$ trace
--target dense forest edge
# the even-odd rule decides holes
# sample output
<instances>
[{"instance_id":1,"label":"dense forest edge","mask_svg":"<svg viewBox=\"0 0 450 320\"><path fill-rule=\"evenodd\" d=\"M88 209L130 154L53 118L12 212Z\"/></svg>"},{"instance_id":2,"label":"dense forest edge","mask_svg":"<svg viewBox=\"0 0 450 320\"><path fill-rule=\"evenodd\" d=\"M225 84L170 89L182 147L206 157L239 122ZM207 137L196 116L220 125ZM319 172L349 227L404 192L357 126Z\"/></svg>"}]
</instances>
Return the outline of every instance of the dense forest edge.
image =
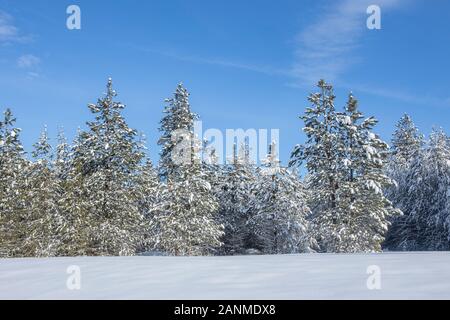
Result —
<instances>
[{"instance_id":1,"label":"dense forest edge","mask_svg":"<svg viewBox=\"0 0 450 320\"><path fill-rule=\"evenodd\" d=\"M94 104L88 104L92 117L84 130L80 129L73 141L68 143L62 130L58 134L56 146L52 146L45 128L30 154L25 152L12 110L6 109L0 122L0 257L113 256L145 254L196 255L279 254L315 252L340 253L357 253L361 252L450 250L450 138L443 129L433 128L427 140L407 113L399 120L389 145L375 133L377 119L363 114L355 97L350 94L343 110L336 108L333 87L323 80L319 81L315 92L308 97L309 105L300 117L306 141L293 147L289 165L281 166L274 141L270 144L266 158L258 165L251 160L248 140L234 146L231 159L222 164L218 162L215 149L194 135L194 123L200 117L191 110L188 91L181 83L171 98L167 99L160 125L159 145L161 150L158 164L153 164L146 151L145 140L137 130L130 128L122 115L125 105L117 101L117 94L109 78L106 93Z\"/></svg>"}]
</instances>

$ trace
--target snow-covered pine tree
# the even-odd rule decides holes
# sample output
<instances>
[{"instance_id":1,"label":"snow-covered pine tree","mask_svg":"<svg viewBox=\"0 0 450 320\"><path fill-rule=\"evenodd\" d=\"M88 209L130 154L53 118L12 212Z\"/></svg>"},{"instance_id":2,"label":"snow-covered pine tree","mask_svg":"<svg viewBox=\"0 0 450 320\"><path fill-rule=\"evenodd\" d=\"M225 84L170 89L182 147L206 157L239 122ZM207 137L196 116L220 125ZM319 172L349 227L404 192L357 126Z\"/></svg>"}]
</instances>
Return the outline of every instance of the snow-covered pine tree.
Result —
<instances>
[{"instance_id":1,"label":"snow-covered pine tree","mask_svg":"<svg viewBox=\"0 0 450 320\"><path fill-rule=\"evenodd\" d=\"M32 153L34 161L28 166L27 175L27 218L26 222L28 233L25 239L23 251L26 256L53 256L57 255L60 243L59 232L62 221L58 204L61 194L59 191L59 184L53 167L52 150L49 140L46 126L41 134L38 142L34 144L34 149Z\"/></svg>"},{"instance_id":2,"label":"snow-covered pine tree","mask_svg":"<svg viewBox=\"0 0 450 320\"><path fill-rule=\"evenodd\" d=\"M63 240L66 235L62 234L68 230L74 231L74 222L70 220L73 216L66 210L70 207L67 205L72 200L71 196L73 195L70 188L73 186L73 182L70 178L71 174L73 171L73 164L72 147L67 140L63 129L62 127L58 129L57 140L57 144L53 151L53 166L52 164L54 178L56 179L56 187L54 191L56 193L58 201L58 207L57 228L54 233L54 237L56 237L59 243L57 255L63 255L67 253L63 244ZM66 240L71 238L66 237Z\"/></svg>"},{"instance_id":3,"label":"snow-covered pine tree","mask_svg":"<svg viewBox=\"0 0 450 320\"><path fill-rule=\"evenodd\" d=\"M225 232L222 238L224 244L221 248L220 253L224 255L243 254L246 249L255 249L255 239L246 225L250 216L251 206L253 199L254 188L257 182L256 169L250 160L250 152L247 140L239 149L235 143L233 146L233 152L228 164L223 167L215 192L217 198L220 206L219 213L219 219L225 228Z\"/></svg>"},{"instance_id":4,"label":"snow-covered pine tree","mask_svg":"<svg viewBox=\"0 0 450 320\"><path fill-rule=\"evenodd\" d=\"M414 156L420 149L423 145L423 136L415 125L410 116L406 114L404 114L396 125L396 129L393 135L392 142L391 152L392 156L392 161L398 165L403 166L408 164L412 160Z\"/></svg>"},{"instance_id":5,"label":"snow-covered pine tree","mask_svg":"<svg viewBox=\"0 0 450 320\"><path fill-rule=\"evenodd\" d=\"M16 120L10 109L6 109L3 119L0 122L0 257L5 257L24 256L22 251L24 240L27 235L27 229L23 222L26 221L26 211L27 207L26 196L26 171L29 163L24 156L24 150L19 138L21 129L14 127Z\"/></svg>"},{"instance_id":6,"label":"snow-covered pine tree","mask_svg":"<svg viewBox=\"0 0 450 320\"><path fill-rule=\"evenodd\" d=\"M304 129L307 139L304 145L297 145L292 153L290 164L292 166L304 164L308 172L307 181L307 189L311 191L309 206L312 211L312 227L313 235L324 251L335 251L336 244L330 238L335 236L339 229L338 210L338 195L339 182L344 179L342 171L338 170L341 160L342 142L338 134L338 122L334 103L335 97L332 86L321 79L318 85L319 92L311 94L308 99L311 104L306 110L304 115L300 117L305 123Z\"/></svg>"},{"instance_id":7,"label":"snow-covered pine tree","mask_svg":"<svg viewBox=\"0 0 450 320\"><path fill-rule=\"evenodd\" d=\"M228 244L225 240L226 236L225 234L227 223L224 219L223 210L226 200L225 192L221 189L227 184L228 175L230 172L230 166L223 164L219 164L216 150L208 141L204 141L202 153L203 153L202 160L202 171L203 171L205 180L211 185L211 193L218 203L218 210L215 216L216 221L223 226L224 230L223 236L221 238L222 245L218 248L216 253L220 255L226 254L230 254Z\"/></svg>"},{"instance_id":8,"label":"snow-covered pine tree","mask_svg":"<svg viewBox=\"0 0 450 320\"><path fill-rule=\"evenodd\" d=\"M276 153L276 146L274 141L269 148L269 153L264 161L264 167L259 170L259 178L255 190L255 196L252 204L253 212L247 224L251 231L254 235L258 244L258 249L265 254L284 254L310 251L310 241L307 218L310 212L306 203L307 201L306 192L298 176L290 171L286 168L280 166L280 162Z\"/></svg>"},{"instance_id":9,"label":"snow-covered pine tree","mask_svg":"<svg viewBox=\"0 0 450 320\"><path fill-rule=\"evenodd\" d=\"M144 165L139 169L137 194L139 210L144 217L149 223L149 227L138 249L139 252L147 251L152 248L154 241L152 237L150 225L154 218L153 214L157 211L161 201L161 195L163 187L159 180L157 171L154 167L150 159L147 159Z\"/></svg>"},{"instance_id":10,"label":"snow-covered pine tree","mask_svg":"<svg viewBox=\"0 0 450 320\"><path fill-rule=\"evenodd\" d=\"M159 172L161 180L166 180L170 174L173 178L174 177L179 166L175 162L178 160L173 158L175 154L178 158L189 157L189 155L180 154L183 150L190 152L190 148L184 148L182 144L187 141L187 143L191 142L185 135L193 132L194 126L194 122L199 116L192 112L189 101L189 93L181 82L177 87L173 98L166 100L167 105L164 110L164 114L165 114L160 123L160 130L162 133L158 143L162 148L160 155Z\"/></svg>"},{"instance_id":11,"label":"snow-covered pine tree","mask_svg":"<svg viewBox=\"0 0 450 320\"><path fill-rule=\"evenodd\" d=\"M426 220L429 231L427 234L428 240L425 246L428 250L450 250L450 235L448 221L449 223L450 212L448 211L450 198L450 148L449 139L442 128L432 130L430 137L427 159L426 162L427 175L423 178L426 185L422 187L427 189L433 185L433 190L430 194Z\"/></svg>"},{"instance_id":12,"label":"snow-covered pine tree","mask_svg":"<svg viewBox=\"0 0 450 320\"><path fill-rule=\"evenodd\" d=\"M73 147L73 156L69 177L70 183L67 187L66 197L62 203L69 222L65 227L64 255L129 255L134 254L142 242L147 229L146 221L140 211L137 197L138 179L139 168L144 156L141 146L137 139L137 132L129 127L122 115L124 105L114 100L117 94L112 86L112 80L108 79L106 96L99 99L97 104L90 104L89 109L95 116L95 120L87 123L89 130L80 132Z\"/></svg>"},{"instance_id":13,"label":"snow-covered pine tree","mask_svg":"<svg viewBox=\"0 0 450 320\"><path fill-rule=\"evenodd\" d=\"M194 120L198 117L190 111L189 94L183 86L178 85L174 98L166 100L170 105L164 109L165 115L161 122L160 130L163 134L158 143L163 146L160 163L160 174L163 184L159 205L152 211L152 237L155 241L154 248L175 255L200 255L214 253L222 244L220 240L223 233L223 226L219 223L217 218L218 204L213 194L211 185L208 181L208 173L203 170L200 158L202 144L194 134Z\"/></svg>"},{"instance_id":14,"label":"snow-covered pine tree","mask_svg":"<svg viewBox=\"0 0 450 320\"><path fill-rule=\"evenodd\" d=\"M407 203L414 200L409 197L410 180L409 182L411 165L421 157L420 153L424 145L424 140L423 136L413 122L410 116L405 114L396 125L396 129L393 135L387 169L387 175L397 183L386 189L386 197L393 202L393 206L403 211L404 215L397 216L393 219L392 224L388 231L384 245L388 250L405 250L408 242L408 238L407 234L413 226L408 225L409 218L408 215L411 212L406 208L410 205Z\"/></svg>"},{"instance_id":15,"label":"snow-covered pine tree","mask_svg":"<svg viewBox=\"0 0 450 320\"><path fill-rule=\"evenodd\" d=\"M313 234L322 250L328 252L356 252L379 251L389 224L390 217L399 213L384 196L384 189L393 182L384 173L385 160L387 153L387 144L371 132L377 121L372 117L362 120L363 116L358 109L356 100L350 95L345 112L337 113L334 106L334 96L332 86L321 80L318 85L320 92L310 96L309 100L312 104L303 117L307 139L305 146L297 146L292 155L291 165L305 161L308 172L307 183L311 192L312 226Z\"/></svg>"},{"instance_id":16,"label":"snow-covered pine tree","mask_svg":"<svg viewBox=\"0 0 450 320\"><path fill-rule=\"evenodd\" d=\"M174 181L168 181L162 190L159 204L152 213L152 228L154 232L151 235L155 242L154 248L161 251L176 255L205 255L213 253L222 245L220 240L223 233L223 227L218 223L217 218L218 203L211 193L211 187L201 172L183 171L179 171L180 176L180 180Z\"/></svg>"},{"instance_id":17,"label":"snow-covered pine tree","mask_svg":"<svg viewBox=\"0 0 450 320\"><path fill-rule=\"evenodd\" d=\"M328 241L328 250L335 252L372 252L381 251L381 245L383 241L392 217L401 213L393 208L391 202L384 197L384 189L394 183L385 173L385 165L388 152L388 145L372 132L378 121L373 116L365 119L358 107L358 102L350 93L345 110L337 115L339 127L338 136L340 141L339 168L341 178L337 194L337 211L334 217L321 216L318 221Z\"/></svg>"},{"instance_id":18,"label":"snow-covered pine tree","mask_svg":"<svg viewBox=\"0 0 450 320\"><path fill-rule=\"evenodd\" d=\"M44 128L41 133L38 142L34 143L33 145L34 149L32 153L33 158L38 162L41 161L47 165L51 165L52 163L52 147L49 142L48 132L47 130L47 126L44 126Z\"/></svg>"},{"instance_id":19,"label":"snow-covered pine tree","mask_svg":"<svg viewBox=\"0 0 450 320\"><path fill-rule=\"evenodd\" d=\"M53 161L54 161L53 165L55 173L58 179L64 181L67 177L70 171L70 150L71 146L69 145L65 136L64 130L61 127L58 131L57 141L57 145L54 151Z\"/></svg>"},{"instance_id":20,"label":"snow-covered pine tree","mask_svg":"<svg viewBox=\"0 0 450 320\"><path fill-rule=\"evenodd\" d=\"M447 138L445 134L442 130L433 130L426 148L413 162L406 178L410 185L408 189L408 200L403 203L407 218L404 223L402 230L403 237L399 243L399 249L408 250L450 250L450 245L448 234L448 225L446 225L448 214L448 191L450 187L450 173L449 164L450 154L448 148Z\"/></svg>"},{"instance_id":21,"label":"snow-covered pine tree","mask_svg":"<svg viewBox=\"0 0 450 320\"><path fill-rule=\"evenodd\" d=\"M303 145L297 145L292 152L290 165L301 165L304 161L310 176L309 183L309 187L316 190L312 201L315 205L311 208L315 211L333 210L336 206L337 181L340 179L338 169L339 144L341 143L337 134L338 126L336 113L334 103L335 97L332 86L321 80L318 83L319 92L310 95L308 99L311 104L306 110L304 115L299 118L304 121L305 125L303 129L307 137L307 142Z\"/></svg>"},{"instance_id":22,"label":"snow-covered pine tree","mask_svg":"<svg viewBox=\"0 0 450 320\"><path fill-rule=\"evenodd\" d=\"M154 207L154 206L158 204L159 198L160 188L160 184L157 171L154 167L150 159L147 159L143 166L140 168L138 177L139 193L140 193L138 199L139 199L140 209L141 213L146 217L149 218Z\"/></svg>"}]
</instances>

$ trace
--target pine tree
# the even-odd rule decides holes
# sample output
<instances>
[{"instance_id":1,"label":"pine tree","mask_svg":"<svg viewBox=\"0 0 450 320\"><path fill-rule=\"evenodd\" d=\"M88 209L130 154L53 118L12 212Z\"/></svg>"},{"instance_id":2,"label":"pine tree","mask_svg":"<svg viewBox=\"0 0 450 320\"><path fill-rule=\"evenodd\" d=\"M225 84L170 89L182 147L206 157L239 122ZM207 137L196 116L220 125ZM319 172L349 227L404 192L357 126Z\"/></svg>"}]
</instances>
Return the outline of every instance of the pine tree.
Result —
<instances>
[{"instance_id":1,"label":"pine tree","mask_svg":"<svg viewBox=\"0 0 450 320\"><path fill-rule=\"evenodd\" d=\"M220 239L223 233L223 227L217 221L216 217L218 206L216 199L211 195L211 187L200 173L183 172L180 180L175 182L169 181L163 190L160 198L160 202L156 209L154 210L152 224L154 232L151 237L155 240L154 248L174 255L203 255L213 253L222 245Z\"/></svg>"},{"instance_id":2,"label":"pine tree","mask_svg":"<svg viewBox=\"0 0 450 320\"><path fill-rule=\"evenodd\" d=\"M11 110L7 109L4 113L3 119L0 123L0 257L6 257L23 256L23 244L27 234L26 226L22 223L26 220L27 216L26 207L27 209L26 196L26 171L29 163L24 156L24 150L19 138L21 129L14 127L16 120L12 114Z\"/></svg>"},{"instance_id":3,"label":"pine tree","mask_svg":"<svg viewBox=\"0 0 450 320\"><path fill-rule=\"evenodd\" d=\"M363 116L358 109L356 100L350 95L345 112L339 113L335 111L333 87L320 80L318 86L321 91L308 97L313 106L307 109L304 117L300 117L305 121L306 145L296 147L292 155L291 165L305 161L308 172L307 183L312 195L310 202L312 211L312 228L314 236L323 251L330 252L356 252L379 251L389 224L390 217L398 213L384 196L384 189L393 182L384 173L385 158L387 153L387 144L371 132L377 121L372 117L362 120Z\"/></svg>"},{"instance_id":4,"label":"pine tree","mask_svg":"<svg viewBox=\"0 0 450 320\"><path fill-rule=\"evenodd\" d=\"M168 100L169 106L165 108L165 115L161 122L160 131L164 133L158 143L163 146L160 163L160 176L164 182L159 203L152 213L152 232L151 237L155 240L154 248L175 255L198 255L214 253L222 244L220 240L223 233L223 227L218 221L217 216L218 204L212 192L211 185L208 181L208 173L204 171L200 158L202 144L193 132L194 120L198 117L190 111L188 91L179 84L173 99Z\"/></svg>"},{"instance_id":5,"label":"pine tree","mask_svg":"<svg viewBox=\"0 0 450 320\"><path fill-rule=\"evenodd\" d=\"M393 205L401 210L404 214L394 218L388 232L384 246L391 250L407 249L409 241L407 233L412 232L413 226L408 223L409 219L408 215L410 211L408 208L409 202L414 200L409 197L410 182L412 165L418 160L422 158L421 152L424 145L424 140L423 136L419 131L409 116L406 113L399 121L396 129L393 135L388 165L386 170L389 177L397 183L386 189L386 195L388 199L392 201Z\"/></svg>"},{"instance_id":6,"label":"pine tree","mask_svg":"<svg viewBox=\"0 0 450 320\"><path fill-rule=\"evenodd\" d=\"M154 207L158 202L160 190L160 185L157 172L152 163L151 160L147 159L144 165L140 169L138 177L139 193L140 210L143 215L147 217L150 215Z\"/></svg>"},{"instance_id":7,"label":"pine tree","mask_svg":"<svg viewBox=\"0 0 450 320\"><path fill-rule=\"evenodd\" d=\"M27 173L27 180L28 184L27 193L27 218L26 223L28 232L25 240L23 252L27 256L56 256L59 249L60 243L59 232L62 221L58 204L60 195L58 182L53 168L52 149L49 140L46 126L41 134L39 141L34 144L34 149L32 153L34 161L28 168Z\"/></svg>"},{"instance_id":8,"label":"pine tree","mask_svg":"<svg viewBox=\"0 0 450 320\"><path fill-rule=\"evenodd\" d=\"M221 255L228 254L234 254L242 250L242 241L237 244L236 242L235 246L231 246L228 239L230 228L229 221L226 219L224 214L228 197L227 196L226 187L228 184L231 171L231 166L224 164L219 164L215 148L209 145L209 144L206 140L203 146L202 169L205 176L205 179L211 187L211 193L216 200L218 205L218 209L215 218L218 224L223 225L223 234L221 238L222 245L218 248L216 253Z\"/></svg>"},{"instance_id":9,"label":"pine tree","mask_svg":"<svg viewBox=\"0 0 450 320\"><path fill-rule=\"evenodd\" d=\"M304 161L310 177L309 182L309 188L314 189L312 210L316 212L328 211L333 212L336 207L336 195L338 186L337 183L340 179L338 170L339 140L337 133L338 126L336 113L334 103L335 98L332 86L321 80L318 83L319 92L312 94L308 97L311 107L307 108L304 116L300 117L304 122L305 126L303 130L307 136L307 140L305 144L296 146L291 156L291 160L290 165L301 165Z\"/></svg>"},{"instance_id":10,"label":"pine tree","mask_svg":"<svg viewBox=\"0 0 450 320\"><path fill-rule=\"evenodd\" d=\"M337 228L338 220L338 200L337 196L339 185L339 181L343 180L342 173L338 168L340 157L341 142L338 135L338 127L337 116L334 103L335 97L332 86L321 80L318 83L319 92L310 95L308 99L312 106L305 110L305 115L299 118L304 121L305 125L303 129L307 138L305 144L296 146L291 156L290 166L305 164L308 173L307 178L307 187L311 192L311 197L309 203L312 213L313 222L318 222L323 219L328 228ZM321 224L313 223L312 226L313 235L321 246L321 250L330 251L335 249L328 243L331 239L324 239L325 235L328 237L336 233L331 231L328 235L322 232L324 229Z\"/></svg>"},{"instance_id":11,"label":"pine tree","mask_svg":"<svg viewBox=\"0 0 450 320\"><path fill-rule=\"evenodd\" d=\"M55 150L54 149L55 153L53 157L54 164L53 165L55 172L56 176L62 181L66 180L70 171L70 147L65 136L64 131L61 127L58 132L57 141L57 146Z\"/></svg>"},{"instance_id":12,"label":"pine tree","mask_svg":"<svg viewBox=\"0 0 450 320\"><path fill-rule=\"evenodd\" d=\"M309 214L309 209L306 203L307 199L305 190L298 176L280 165L276 152L276 144L272 143L267 157L264 162L265 167L261 169L257 185L256 184L254 201L252 205L254 211L247 224L257 240L258 246L262 253L271 254L280 254L304 252L310 251L310 243L308 223L306 219Z\"/></svg>"},{"instance_id":13,"label":"pine tree","mask_svg":"<svg viewBox=\"0 0 450 320\"><path fill-rule=\"evenodd\" d=\"M405 113L399 121L396 126L397 127L393 135L391 152L392 156L391 163L395 164L395 165L400 167L408 165L423 145L423 136L415 125L410 116Z\"/></svg>"},{"instance_id":14,"label":"pine tree","mask_svg":"<svg viewBox=\"0 0 450 320\"><path fill-rule=\"evenodd\" d=\"M160 206L163 189L163 187L159 181L158 174L151 161L148 158L144 165L140 168L138 176L138 182L137 195L139 210L140 212L148 223L148 229L145 233L143 240L138 249L139 252L144 252L152 248L155 240L151 233L151 223L154 219L154 213L158 211Z\"/></svg>"},{"instance_id":15,"label":"pine tree","mask_svg":"<svg viewBox=\"0 0 450 320\"><path fill-rule=\"evenodd\" d=\"M162 180L168 179L169 175L175 178L177 169L179 168L179 162L185 161L189 162L191 158L190 152L191 148L184 146L194 142L192 135L194 126L194 121L199 117L191 111L189 100L189 93L181 83L177 86L173 99L166 99L167 105L164 110L165 115L160 122L160 129L162 135L158 142L162 149L160 156L159 172Z\"/></svg>"},{"instance_id":16,"label":"pine tree","mask_svg":"<svg viewBox=\"0 0 450 320\"><path fill-rule=\"evenodd\" d=\"M450 154L446 134L441 130L433 130L429 140L427 148L416 158L407 177L410 185L408 189L408 195L409 201L405 201L404 209L407 213L407 218L404 224L403 235L404 237L400 243L401 249L414 250L450 250L450 244L448 234L448 226L446 222L448 215L448 203L449 199L448 191L450 187L450 173L449 164Z\"/></svg>"},{"instance_id":17,"label":"pine tree","mask_svg":"<svg viewBox=\"0 0 450 320\"><path fill-rule=\"evenodd\" d=\"M219 219L225 228L225 232L222 238L224 244L221 249L221 254L231 255L234 254L243 254L246 249L255 249L256 242L252 234L246 225L251 213L251 204L253 201L255 184L257 180L256 173L256 169L250 158L250 152L247 140L241 147L240 145L239 152L236 143L233 147L233 153L228 165L224 166L220 175L220 179L214 192L218 200L220 206L219 213Z\"/></svg>"},{"instance_id":18,"label":"pine tree","mask_svg":"<svg viewBox=\"0 0 450 320\"><path fill-rule=\"evenodd\" d=\"M364 118L358 107L358 102L351 93L344 112L337 115L339 127L339 138L341 142L339 169L342 179L339 183L337 214L337 224L328 232L332 235L333 251L342 252L364 252L381 251L381 245L390 224L391 217L398 215L399 211L394 209L390 201L384 196L384 190L394 183L385 173L385 166L388 153L388 145L372 132L378 121L374 117ZM325 223L321 224L321 228L329 226Z\"/></svg>"},{"instance_id":19,"label":"pine tree","mask_svg":"<svg viewBox=\"0 0 450 320\"><path fill-rule=\"evenodd\" d=\"M442 130L433 130L427 145L412 154L412 158L407 165L392 172L401 178L398 189L392 195L404 213L403 217L395 220L393 227L389 232L390 236L387 240L386 247L392 250L450 250L450 244L448 228L450 175L449 162L450 154L448 138Z\"/></svg>"},{"instance_id":20,"label":"pine tree","mask_svg":"<svg viewBox=\"0 0 450 320\"><path fill-rule=\"evenodd\" d=\"M124 105L114 100L117 95L112 86L112 80L109 79L105 96L99 99L97 104L90 104L89 108L95 116L95 120L87 123L89 130L80 132L73 149L73 156L69 178L70 183L67 187L67 195L63 202L64 210L68 217L69 222L65 228L64 255L127 255L134 254L142 242L147 229L146 221L140 211L137 197L138 179L139 168L144 156L140 143L136 140L137 132L129 127L122 115Z\"/></svg>"},{"instance_id":21,"label":"pine tree","mask_svg":"<svg viewBox=\"0 0 450 320\"><path fill-rule=\"evenodd\" d=\"M423 211L426 216L425 220L429 230L426 234L427 240L424 246L427 250L450 250L450 240L447 223L449 214L448 207L450 188L450 154L448 138L442 129L433 129L430 138L426 162L426 175L423 181L422 190L429 189L429 204L427 211Z\"/></svg>"}]
</instances>

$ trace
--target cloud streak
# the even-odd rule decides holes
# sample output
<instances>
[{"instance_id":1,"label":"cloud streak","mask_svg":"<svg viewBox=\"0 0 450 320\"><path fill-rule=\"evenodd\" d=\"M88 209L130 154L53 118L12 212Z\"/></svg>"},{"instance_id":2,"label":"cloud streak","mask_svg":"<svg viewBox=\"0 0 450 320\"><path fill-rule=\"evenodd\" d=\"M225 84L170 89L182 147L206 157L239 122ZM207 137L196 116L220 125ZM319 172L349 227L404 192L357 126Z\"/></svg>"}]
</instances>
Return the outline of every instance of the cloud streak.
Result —
<instances>
[{"instance_id":1,"label":"cloud streak","mask_svg":"<svg viewBox=\"0 0 450 320\"><path fill-rule=\"evenodd\" d=\"M4 12L0 11L0 41L7 41L15 39L18 37L18 29L13 25L13 21L12 17L8 14Z\"/></svg>"},{"instance_id":2,"label":"cloud streak","mask_svg":"<svg viewBox=\"0 0 450 320\"><path fill-rule=\"evenodd\" d=\"M357 51L361 39L367 30L366 21L368 17L366 10L370 5L375 4L381 7L383 13L387 11L396 9L401 5L406 5L406 0L340 0L322 9L315 22L307 26L296 35L295 39L294 60L290 68L284 69L267 66L262 66L232 61L220 58L213 58L184 55L171 51L163 51L142 47L134 46L134 48L144 52L161 55L176 60L199 64L205 64L232 68L274 76L282 76L290 79L289 85L294 87L309 88L322 78L335 83L339 87L389 99L415 104L433 106L450 106L450 98L440 98L389 88L379 87L346 81L345 76L352 66L363 61L363 57L359 56Z\"/></svg>"},{"instance_id":3,"label":"cloud streak","mask_svg":"<svg viewBox=\"0 0 450 320\"><path fill-rule=\"evenodd\" d=\"M17 66L20 68L31 68L36 66L40 64L41 61L40 58L30 54L20 56L17 60Z\"/></svg>"},{"instance_id":4,"label":"cloud streak","mask_svg":"<svg viewBox=\"0 0 450 320\"><path fill-rule=\"evenodd\" d=\"M359 45L359 41L366 30L366 21L368 17L366 11L368 6L374 4L381 6L382 12L398 8L401 4L405 4L405 0L341 0L334 5L323 10L318 20L305 28L298 34L295 41L296 47L294 55L295 59L290 75L294 78L294 83L290 84L295 87L311 87L320 79L325 79L329 82L339 83L336 87L346 88L372 95L414 104L441 107L450 107L450 98L443 98L427 95L421 95L392 88L385 88L345 81L345 74L353 65L363 61L355 52Z\"/></svg>"},{"instance_id":5,"label":"cloud streak","mask_svg":"<svg viewBox=\"0 0 450 320\"><path fill-rule=\"evenodd\" d=\"M19 29L14 25L14 21L13 17L4 11L0 11L0 43L21 42L27 42L31 38L21 35Z\"/></svg>"},{"instance_id":6,"label":"cloud streak","mask_svg":"<svg viewBox=\"0 0 450 320\"><path fill-rule=\"evenodd\" d=\"M360 58L354 54L355 49L359 46L358 42L366 28L366 20L368 16L366 12L368 6L374 3L372 0L343 0L328 8L324 9L318 21L302 30L296 37L295 61L292 68L292 73L299 85L310 85L319 79L324 78L330 81L334 81L354 64L360 61ZM383 10L395 8L402 0L377 0L376 4L380 6Z\"/></svg>"},{"instance_id":7,"label":"cloud streak","mask_svg":"<svg viewBox=\"0 0 450 320\"><path fill-rule=\"evenodd\" d=\"M289 76L291 75L290 70L283 70L278 68L274 68L270 66L263 66L237 62L219 58L207 58L198 56L186 55L182 55L178 53L147 48L128 44L127 47L132 47L137 50L170 58L175 60L199 64L216 65L214 66L226 67L250 71L264 74L269 75L276 75Z\"/></svg>"},{"instance_id":8,"label":"cloud streak","mask_svg":"<svg viewBox=\"0 0 450 320\"><path fill-rule=\"evenodd\" d=\"M376 96L400 101L412 104L445 108L450 107L450 97L445 98L437 97L433 95L425 94L419 94L391 88L387 89L379 87L373 86L374 85L369 86L361 84L343 83L343 86L350 88L356 92L360 92Z\"/></svg>"}]
</instances>

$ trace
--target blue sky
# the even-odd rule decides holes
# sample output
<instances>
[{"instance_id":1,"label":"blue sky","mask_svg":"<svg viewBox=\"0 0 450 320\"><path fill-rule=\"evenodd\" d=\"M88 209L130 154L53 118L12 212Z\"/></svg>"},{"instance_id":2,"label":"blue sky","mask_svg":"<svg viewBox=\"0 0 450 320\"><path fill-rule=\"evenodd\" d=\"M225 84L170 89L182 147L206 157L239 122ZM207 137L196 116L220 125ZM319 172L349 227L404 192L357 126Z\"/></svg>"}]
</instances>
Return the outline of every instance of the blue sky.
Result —
<instances>
[{"instance_id":1,"label":"blue sky","mask_svg":"<svg viewBox=\"0 0 450 320\"><path fill-rule=\"evenodd\" d=\"M409 113L422 131L428 134L433 126L442 126L448 133L450 128L450 18L450 2L443 0L427 1L423 0L321 1L314 0L253 1L169 0L163 1L113 0L60 1L48 0L0 0L0 109L12 108L23 131L22 139L28 151L46 123L52 137L56 136L57 126L63 126L69 138L73 137L78 127L91 118L86 105L95 101L103 92L108 77L112 77L121 101L127 105L126 117L131 126L146 134L152 159L157 159L158 123L161 117L165 98L170 97L178 83L182 81L191 93L192 109L201 115L204 128L257 128L280 128L280 158L285 163L294 145L303 141L302 124L298 117L308 105L306 98L320 77L336 85L337 107L342 107L350 89L359 100L361 109L367 115L375 115L380 121L376 131L389 140L396 122L404 112ZM81 7L82 30L67 30L66 25L66 8L73 3ZM368 4L378 4L381 8L382 30L369 30L366 26Z\"/></svg>"}]
</instances>

